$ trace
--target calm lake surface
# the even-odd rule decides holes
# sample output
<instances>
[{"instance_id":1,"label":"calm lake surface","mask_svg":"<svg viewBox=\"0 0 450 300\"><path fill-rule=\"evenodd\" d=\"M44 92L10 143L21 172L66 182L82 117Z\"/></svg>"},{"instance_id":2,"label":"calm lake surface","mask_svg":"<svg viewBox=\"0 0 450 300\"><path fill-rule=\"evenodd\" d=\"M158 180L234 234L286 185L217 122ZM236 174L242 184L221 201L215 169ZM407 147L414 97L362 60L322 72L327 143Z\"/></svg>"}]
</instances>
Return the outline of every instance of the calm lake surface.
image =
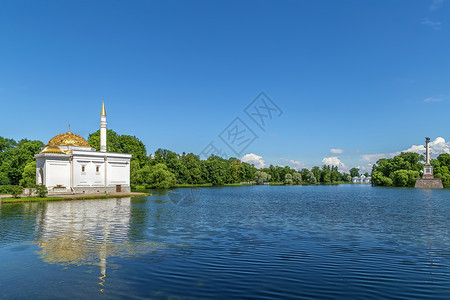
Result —
<instances>
[{"instance_id":1,"label":"calm lake surface","mask_svg":"<svg viewBox=\"0 0 450 300\"><path fill-rule=\"evenodd\" d=\"M347 298L450 299L450 190L426 190L391 188L375 188L368 185L340 185L336 186L253 186L195 189L179 189L143 198L68 201L51 203L3 204L0 208L0 299L97 298L211 299L262 298Z\"/></svg>"}]
</instances>

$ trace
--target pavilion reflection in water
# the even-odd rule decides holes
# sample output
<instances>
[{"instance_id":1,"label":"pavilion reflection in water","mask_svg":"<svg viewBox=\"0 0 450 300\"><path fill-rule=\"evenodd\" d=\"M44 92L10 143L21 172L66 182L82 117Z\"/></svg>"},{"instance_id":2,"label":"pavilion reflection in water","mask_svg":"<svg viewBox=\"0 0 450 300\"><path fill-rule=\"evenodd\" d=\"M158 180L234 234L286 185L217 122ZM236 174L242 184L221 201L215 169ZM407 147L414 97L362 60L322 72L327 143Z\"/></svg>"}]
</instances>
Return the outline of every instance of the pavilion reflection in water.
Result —
<instances>
[{"instance_id":1,"label":"pavilion reflection in water","mask_svg":"<svg viewBox=\"0 0 450 300\"><path fill-rule=\"evenodd\" d=\"M39 239L38 244L41 249L38 253L45 262L59 264L68 266L73 265L98 265L102 276L100 284L102 285L106 276L107 262L108 257L131 257L145 254L157 249L154 243L132 242L129 238L131 209L131 198L121 198L119 199L111 199L49 202L38 217Z\"/></svg>"}]
</instances>

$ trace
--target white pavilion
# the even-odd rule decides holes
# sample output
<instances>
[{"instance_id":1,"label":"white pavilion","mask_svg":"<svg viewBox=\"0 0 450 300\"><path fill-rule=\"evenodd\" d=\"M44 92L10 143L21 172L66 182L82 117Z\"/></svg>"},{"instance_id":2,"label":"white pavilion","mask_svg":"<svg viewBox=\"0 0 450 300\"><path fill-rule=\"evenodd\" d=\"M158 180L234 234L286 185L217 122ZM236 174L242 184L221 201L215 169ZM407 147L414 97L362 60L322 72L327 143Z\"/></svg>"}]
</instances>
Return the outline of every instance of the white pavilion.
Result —
<instances>
[{"instance_id":1,"label":"white pavilion","mask_svg":"<svg viewBox=\"0 0 450 300\"><path fill-rule=\"evenodd\" d=\"M106 110L103 102L101 111L100 132L100 152L92 148L86 140L80 136L70 132L70 126L68 132L57 135L50 140L40 153L35 155L36 163L36 183L45 185L47 187L49 194L76 193L99 193L122 192L130 192L130 166L131 154L117 153L107 152L106 124Z\"/></svg>"}]
</instances>

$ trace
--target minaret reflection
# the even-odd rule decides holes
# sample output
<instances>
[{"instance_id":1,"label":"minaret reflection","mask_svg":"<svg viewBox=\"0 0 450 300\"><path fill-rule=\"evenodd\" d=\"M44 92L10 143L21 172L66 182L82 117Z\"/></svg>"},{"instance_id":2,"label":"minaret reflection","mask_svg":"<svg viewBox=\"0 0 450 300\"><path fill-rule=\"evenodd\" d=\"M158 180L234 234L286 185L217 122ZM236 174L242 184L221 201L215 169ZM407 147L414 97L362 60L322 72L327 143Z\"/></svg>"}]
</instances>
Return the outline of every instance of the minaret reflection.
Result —
<instances>
[{"instance_id":1,"label":"minaret reflection","mask_svg":"<svg viewBox=\"0 0 450 300\"><path fill-rule=\"evenodd\" d=\"M120 199L84 200L74 201L48 202L42 214L38 216L39 240L38 244L41 249L39 253L41 258L48 263L66 265L98 265L101 274L99 283L102 287L99 291L103 291L107 274L107 262L109 257L124 257L145 254L155 249L155 245L151 243L132 243L129 238L131 203L131 198L122 198Z\"/></svg>"}]
</instances>

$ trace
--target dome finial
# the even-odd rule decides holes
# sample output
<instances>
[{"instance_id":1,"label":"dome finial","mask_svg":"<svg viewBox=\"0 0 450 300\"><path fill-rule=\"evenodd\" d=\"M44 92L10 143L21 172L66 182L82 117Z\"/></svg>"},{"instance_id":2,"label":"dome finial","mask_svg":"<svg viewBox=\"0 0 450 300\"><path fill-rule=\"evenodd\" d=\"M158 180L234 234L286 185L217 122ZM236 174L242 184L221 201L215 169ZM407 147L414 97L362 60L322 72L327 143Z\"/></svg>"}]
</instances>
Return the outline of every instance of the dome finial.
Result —
<instances>
[{"instance_id":1,"label":"dome finial","mask_svg":"<svg viewBox=\"0 0 450 300\"><path fill-rule=\"evenodd\" d=\"M68 131L70 134L70 123L68 126Z\"/></svg>"},{"instance_id":2,"label":"dome finial","mask_svg":"<svg viewBox=\"0 0 450 300\"><path fill-rule=\"evenodd\" d=\"M104 103L104 99L103 98L102 103L101 116L106 116L106 112Z\"/></svg>"}]
</instances>

